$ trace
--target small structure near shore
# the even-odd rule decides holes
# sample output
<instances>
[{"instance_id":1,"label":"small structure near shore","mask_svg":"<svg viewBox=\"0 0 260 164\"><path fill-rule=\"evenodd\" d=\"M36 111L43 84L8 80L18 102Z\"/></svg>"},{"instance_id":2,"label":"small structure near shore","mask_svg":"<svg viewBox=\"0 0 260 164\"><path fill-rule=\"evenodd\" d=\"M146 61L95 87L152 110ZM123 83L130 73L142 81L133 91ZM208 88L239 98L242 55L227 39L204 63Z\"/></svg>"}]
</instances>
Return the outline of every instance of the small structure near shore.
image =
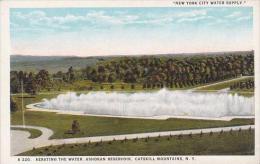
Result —
<instances>
[{"instance_id":1,"label":"small structure near shore","mask_svg":"<svg viewBox=\"0 0 260 164\"><path fill-rule=\"evenodd\" d=\"M64 133L67 134L75 134L79 132L80 132L80 126L78 121L77 120L73 120L71 127L71 129Z\"/></svg>"}]
</instances>

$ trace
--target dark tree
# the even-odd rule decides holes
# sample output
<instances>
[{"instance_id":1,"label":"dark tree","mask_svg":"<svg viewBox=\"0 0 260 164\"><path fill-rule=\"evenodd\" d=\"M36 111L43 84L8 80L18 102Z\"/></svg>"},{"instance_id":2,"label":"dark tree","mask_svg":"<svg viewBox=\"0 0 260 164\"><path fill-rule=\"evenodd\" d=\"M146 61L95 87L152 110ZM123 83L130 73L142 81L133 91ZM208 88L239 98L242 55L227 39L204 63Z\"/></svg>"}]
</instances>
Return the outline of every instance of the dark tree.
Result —
<instances>
[{"instance_id":1,"label":"dark tree","mask_svg":"<svg viewBox=\"0 0 260 164\"><path fill-rule=\"evenodd\" d=\"M45 88L49 87L50 83L50 79L48 71L47 71L43 69L44 70L40 70L36 76L35 78L36 82L36 86L37 85L41 88Z\"/></svg>"},{"instance_id":2,"label":"dark tree","mask_svg":"<svg viewBox=\"0 0 260 164\"><path fill-rule=\"evenodd\" d=\"M70 83L74 81L75 79L75 74L72 66L68 69L67 76L68 82L70 82Z\"/></svg>"},{"instance_id":3,"label":"dark tree","mask_svg":"<svg viewBox=\"0 0 260 164\"><path fill-rule=\"evenodd\" d=\"M13 100L14 99L10 98L10 108L11 112L14 112L18 110L17 105Z\"/></svg>"}]
</instances>

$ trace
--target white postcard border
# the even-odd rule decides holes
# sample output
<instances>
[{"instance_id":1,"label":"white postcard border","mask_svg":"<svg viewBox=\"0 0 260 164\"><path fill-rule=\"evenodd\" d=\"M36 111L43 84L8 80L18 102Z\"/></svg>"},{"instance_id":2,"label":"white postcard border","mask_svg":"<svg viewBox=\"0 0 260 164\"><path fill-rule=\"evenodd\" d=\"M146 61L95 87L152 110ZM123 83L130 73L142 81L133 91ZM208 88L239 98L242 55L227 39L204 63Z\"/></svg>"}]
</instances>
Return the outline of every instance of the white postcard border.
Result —
<instances>
[{"instance_id":1,"label":"white postcard border","mask_svg":"<svg viewBox=\"0 0 260 164\"><path fill-rule=\"evenodd\" d=\"M10 8L41 8L78 7L208 7L208 5L200 5L178 6L174 5L175 0L155 1L147 1L143 0L127 1L119 0L121 1L2 1L1 4L1 59L0 57L1 67L0 73L1 79L0 83L1 87L1 131L1 163L24 163L16 161L18 157L10 157L10 114L9 110L10 82L10 46L9 11ZM254 37L255 65L255 110L256 108L255 117L255 155L231 156L193 156L196 160L188 161L139 161L137 162L156 163L163 163L167 162L180 163L191 163L195 164L200 163L213 163L211 164L225 163L229 164L234 163L253 164L259 162L260 150L260 113L260 106L259 102L260 98L260 66L259 31L260 28L259 23L260 18L259 15L259 0L246 0L245 4L241 6L252 6L254 11L253 16L254 22L253 29ZM240 6L220 5L210 5L210 7L238 7ZM122 163L122 161L112 161L111 163L119 162ZM87 163L86 162L74 162L77 163ZM46 163L44 162L35 162L38 163ZM132 162L123 162L126 163L133 163ZM27 163L34 163L32 162L24 162ZM204 0L209 1L211 0Z\"/></svg>"}]
</instances>

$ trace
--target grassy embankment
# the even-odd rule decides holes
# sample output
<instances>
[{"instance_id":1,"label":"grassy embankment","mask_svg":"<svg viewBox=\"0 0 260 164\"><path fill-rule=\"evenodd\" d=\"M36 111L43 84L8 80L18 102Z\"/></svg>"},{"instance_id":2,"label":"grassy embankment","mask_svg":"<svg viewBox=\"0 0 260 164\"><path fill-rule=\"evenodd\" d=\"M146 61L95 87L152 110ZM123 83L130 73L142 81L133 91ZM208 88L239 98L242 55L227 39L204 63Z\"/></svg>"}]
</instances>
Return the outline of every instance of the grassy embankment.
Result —
<instances>
[{"instance_id":1,"label":"grassy embankment","mask_svg":"<svg viewBox=\"0 0 260 164\"><path fill-rule=\"evenodd\" d=\"M252 77L249 77L241 79L236 79L232 81L223 82L219 84L212 85L203 87L197 90L219 90L223 89L228 88L232 85L236 83L245 81L250 80L254 80L254 78Z\"/></svg>"},{"instance_id":2,"label":"grassy embankment","mask_svg":"<svg viewBox=\"0 0 260 164\"><path fill-rule=\"evenodd\" d=\"M250 80L254 80L254 77L248 77L248 78L233 80L234 81L229 81L218 84L207 86L197 89L197 91L204 92L217 91L223 89L228 88L232 85L236 83L245 81ZM235 89L237 90L232 90L229 92L233 94L238 93L240 95L247 96L245 97L250 97L254 95L254 89Z\"/></svg>"},{"instance_id":3,"label":"grassy embankment","mask_svg":"<svg viewBox=\"0 0 260 164\"><path fill-rule=\"evenodd\" d=\"M244 130L242 131L237 131L220 133L191 135L192 136L186 135L181 137L179 136L171 136L137 139L119 141L99 142L94 143L74 144L54 146L45 147L33 150L21 154L19 155L32 156L44 156L48 155L57 156L108 156L134 155L136 156L143 155L147 155L151 156L156 155L254 155L254 131Z\"/></svg>"},{"instance_id":4,"label":"grassy embankment","mask_svg":"<svg viewBox=\"0 0 260 164\"><path fill-rule=\"evenodd\" d=\"M84 92L95 91L116 91L129 92L148 91L156 91L162 89L161 87L157 86L156 86L153 88L143 88L143 84L141 83L133 83L133 84L121 82L119 81L112 83L101 83L93 82L89 80L79 80L72 83L60 83L58 82L54 84L50 91L59 91L63 92L70 91ZM177 88L174 86L171 87L173 88L167 87L168 90L184 90L189 89L195 87L193 86L188 86L181 88ZM44 89L46 90L42 90L41 92L48 92L48 90ZM202 85L198 85L196 86L200 86Z\"/></svg>"}]
</instances>

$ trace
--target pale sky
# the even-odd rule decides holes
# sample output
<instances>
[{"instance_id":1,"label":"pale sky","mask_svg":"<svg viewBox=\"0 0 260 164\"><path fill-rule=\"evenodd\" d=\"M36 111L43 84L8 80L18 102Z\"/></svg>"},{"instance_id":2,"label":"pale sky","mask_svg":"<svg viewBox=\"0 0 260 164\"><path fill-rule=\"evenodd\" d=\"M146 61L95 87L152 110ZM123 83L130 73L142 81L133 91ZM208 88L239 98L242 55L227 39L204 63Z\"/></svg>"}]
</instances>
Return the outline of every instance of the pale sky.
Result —
<instances>
[{"instance_id":1,"label":"pale sky","mask_svg":"<svg viewBox=\"0 0 260 164\"><path fill-rule=\"evenodd\" d=\"M207 52L253 50L253 44L252 34L253 10L251 7L241 7L227 8L217 7L213 8L203 7L178 8L170 7L157 7L155 8L55 8L11 9L10 24L12 48L12 54L48 56L50 55L61 56L71 55L76 56L124 55L147 54L182 53Z\"/></svg>"}]
</instances>

